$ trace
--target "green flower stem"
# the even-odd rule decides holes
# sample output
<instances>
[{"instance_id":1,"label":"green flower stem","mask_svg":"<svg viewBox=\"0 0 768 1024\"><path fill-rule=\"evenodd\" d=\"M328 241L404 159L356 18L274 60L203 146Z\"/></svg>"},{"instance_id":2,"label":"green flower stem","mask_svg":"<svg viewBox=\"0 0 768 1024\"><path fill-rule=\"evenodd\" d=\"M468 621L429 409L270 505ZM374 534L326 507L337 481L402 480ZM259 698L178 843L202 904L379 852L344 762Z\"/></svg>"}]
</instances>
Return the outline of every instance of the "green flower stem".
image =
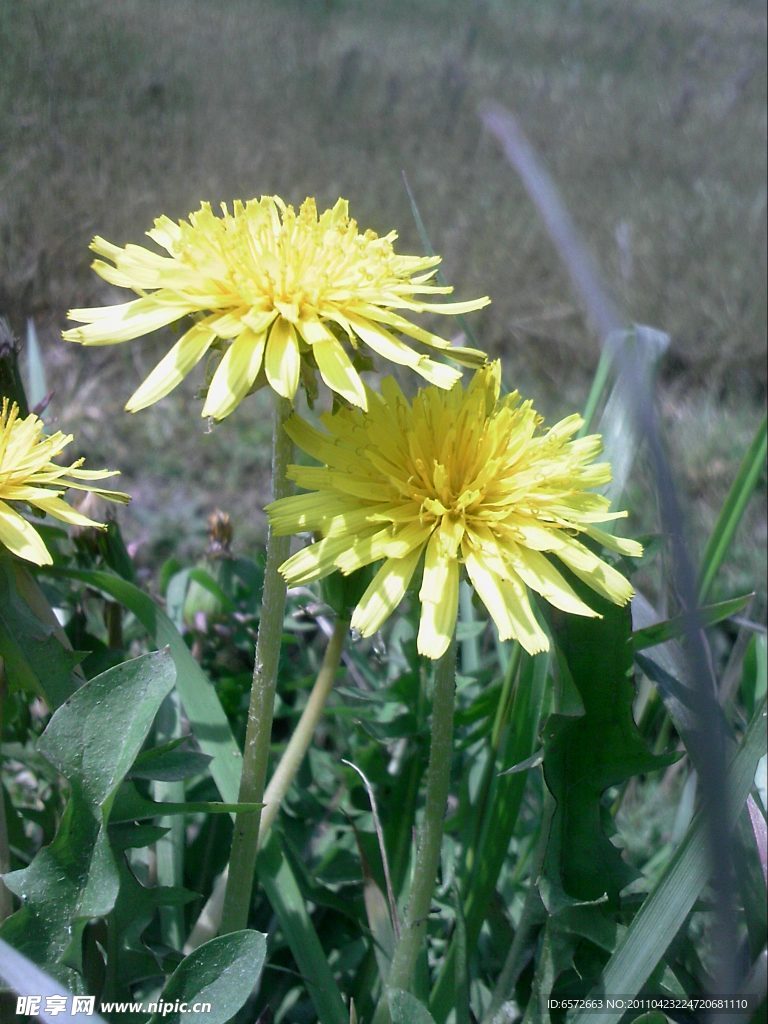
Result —
<instances>
[{"instance_id":1,"label":"green flower stem","mask_svg":"<svg viewBox=\"0 0 768 1024\"><path fill-rule=\"evenodd\" d=\"M0 782L0 875L10 872L11 864L10 847L6 821L4 790ZM0 877L0 923L10 916L13 911L12 895ZM0 735L4 724L5 703L7 691L4 660L0 656Z\"/></svg>"},{"instance_id":2,"label":"green flower stem","mask_svg":"<svg viewBox=\"0 0 768 1024\"><path fill-rule=\"evenodd\" d=\"M253 676L243 757L243 766L238 800L242 802L262 802L269 756L277 675L285 609L286 585L278 570L289 554L290 537L277 537L268 529L261 615L255 651ZM261 810L236 815L222 919L221 934L246 928L251 901L255 863L258 846ZM276 396L275 401L272 470L273 497L277 499L287 496L289 489L286 470L292 454L292 444L285 430L285 423L292 408L290 401Z\"/></svg>"},{"instance_id":3,"label":"green flower stem","mask_svg":"<svg viewBox=\"0 0 768 1024\"><path fill-rule=\"evenodd\" d=\"M313 735L332 689L341 660L348 629L348 619L338 619L326 648L318 674L301 716L264 793L260 827L257 843L258 850L263 846L283 800L294 779L312 741ZM185 952L190 952L219 933L222 918L224 894L229 873L226 868L215 884L214 889L187 941Z\"/></svg>"},{"instance_id":4,"label":"green flower stem","mask_svg":"<svg viewBox=\"0 0 768 1024\"><path fill-rule=\"evenodd\" d=\"M374 1024L385 1024L390 1020L386 989L411 990L416 961L425 944L428 917L439 868L445 810L448 796L453 748L453 729L456 647L455 638L436 666L433 699L431 737L424 818L419 835L410 893L400 937L395 947L388 979L374 1017Z\"/></svg>"},{"instance_id":5,"label":"green flower stem","mask_svg":"<svg viewBox=\"0 0 768 1024\"><path fill-rule=\"evenodd\" d=\"M261 836L264 840L276 817L282 802L295 777L312 740L314 733L332 689L340 662L348 630L348 619L338 618L324 654L323 660L311 692L297 724L265 791L262 815ZM258 847L264 845L260 840Z\"/></svg>"}]
</instances>

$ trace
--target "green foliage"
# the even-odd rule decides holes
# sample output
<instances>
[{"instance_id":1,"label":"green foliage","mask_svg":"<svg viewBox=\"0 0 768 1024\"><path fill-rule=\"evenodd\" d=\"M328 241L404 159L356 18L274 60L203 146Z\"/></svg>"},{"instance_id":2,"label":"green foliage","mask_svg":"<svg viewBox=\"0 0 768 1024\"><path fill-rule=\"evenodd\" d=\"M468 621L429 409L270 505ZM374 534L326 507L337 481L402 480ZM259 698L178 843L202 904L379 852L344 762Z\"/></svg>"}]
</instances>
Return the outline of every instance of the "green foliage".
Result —
<instances>
[{"instance_id":1,"label":"green foliage","mask_svg":"<svg viewBox=\"0 0 768 1024\"><path fill-rule=\"evenodd\" d=\"M633 657L657 680L683 738L687 728L685 687L672 674L676 661L660 657L681 633L676 617L631 633L628 611L600 605L602 620L556 617L553 656L532 658L492 641L475 609L463 602L452 793L440 875L415 993L392 993L391 1020L478 1020L511 997L532 1021L549 1022L546 998L602 991L669 992L706 982L707 966L697 961L698 907L706 904L706 849L701 819L695 816L677 850L668 842L658 852L616 845L617 809L634 784L652 792L659 770L678 756L657 753L674 739L659 711L634 719ZM80 619L118 665L80 685L53 715L36 754L23 740L9 747L48 788L46 819L12 786L8 803L15 861L8 886L28 898L3 927L1 935L76 992L98 992L101 998L209 999L223 1024L248 1000L267 951L256 931L210 941L184 960L180 949L209 893L226 859L229 813L237 808L237 774L222 763L236 756L249 675L248 654L258 616L259 566L242 559L217 607L185 624L183 608L192 581L216 598L203 569L176 564L165 573L169 615L129 580L101 569L75 568L60 558L44 593ZM370 642L350 646L322 728L257 864L259 883L250 920L258 932L270 931L269 981L249 1003L257 1014L268 1007L288 1024L316 1020L348 1024L352 999L359 1019L370 1020L391 955L393 930L382 860L367 793L356 773L340 765L341 757L363 770L377 801L392 884L401 903L408 885L414 823L418 824L429 730L428 674L415 656L413 611L390 626L385 661ZM325 640L303 595L295 595L286 618L274 741L278 757L301 714L307 685L318 668ZM738 703L754 721L732 764L734 807L741 806L760 752L758 722L765 690L765 639L758 633L746 647ZM740 826L741 894L751 943L764 927L754 911L761 881L749 825ZM190 728L180 735L154 719L173 678ZM744 610L745 598L731 598L702 611L702 620L715 625ZM27 834L34 815L48 821L49 845L38 850ZM125 645L167 643L167 652L127 661ZM110 632L98 608L122 607L121 631ZM69 801L58 799L54 768L69 781ZM147 856L157 849L157 881L147 874ZM161 869L161 844L176 852ZM216 689L238 697L222 708Z\"/></svg>"},{"instance_id":2,"label":"green foliage","mask_svg":"<svg viewBox=\"0 0 768 1024\"><path fill-rule=\"evenodd\" d=\"M715 577L731 546L735 533L758 482L765 471L766 452L768 448L768 421L764 416L748 449L744 454L739 470L724 503L703 555L699 595L701 602L708 597Z\"/></svg>"},{"instance_id":3,"label":"green foliage","mask_svg":"<svg viewBox=\"0 0 768 1024\"><path fill-rule=\"evenodd\" d=\"M89 919L105 917L112 911L120 888L120 877L107 832L110 811L117 790L143 744L159 706L174 684L175 670L167 653L144 656L113 669L85 684L54 714L38 746L70 784L70 799L53 843L38 853L29 868L6 875L5 884L22 902L22 908L4 923L0 935L70 987L80 984L74 972L82 972L82 934Z\"/></svg>"},{"instance_id":4,"label":"green foliage","mask_svg":"<svg viewBox=\"0 0 768 1024\"><path fill-rule=\"evenodd\" d=\"M216 938L200 947L184 959L173 973L164 987L160 998L166 1003L209 1003L211 1009L199 1014L199 1018L213 1024L226 1024L245 1002L258 982L266 956L266 936L260 933L244 930ZM160 1021L170 1021L176 1024L195 1019L195 1015L175 1010L154 1014L146 1024L156 1024Z\"/></svg>"},{"instance_id":5,"label":"green foliage","mask_svg":"<svg viewBox=\"0 0 768 1024\"><path fill-rule=\"evenodd\" d=\"M707 822L700 813L692 822L683 841L668 863L660 879L647 898L616 948L602 975L602 981L606 992L621 992L630 995L636 994L659 962L667 947L679 930L707 882L711 871L707 847ZM733 828L754 782L756 766L765 749L764 726L765 706L765 702L756 712L737 754L732 759L728 772L729 807L724 815L723 827L729 830ZM606 1014L606 1024L613 1024L621 1018L622 1013ZM577 1018L577 1024L586 1024L587 1014Z\"/></svg>"},{"instance_id":6,"label":"green foliage","mask_svg":"<svg viewBox=\"0 0 768 1024\"><path fill-rule=\"evenodd\" d=\"M388 1001L392 1024L434 1024L434 1020L426 1008L412 995L400 989L391 989L388 993Z\"/></svg>"},{"instance_id":7,"label":"green foliage","mask_svg":"<svg viewBox=\"0 0 768 1024\"><path fill-rule=\"evenodd\" d=\"M5 661L12 689L24 689L28 694L42 697L51 708L57 708L73 693L79 681L74 677L73 670L82 658L72 651L52 611L43 597L35 580L26 566L0 553L0 655Z\"/></svg>"},{"instance_id":8,"label":"green foliage","mask_svg":"<svg viewBox=\"0 0 768 1024\"><path fill-rule=\"evenodd\" d=\"M168 646L170 655L176 667L176 686L193 731L204 753L211 758L210 771L224 800L229 795L231 803L237 791L241 757L232 735L230 725L208 680L191 654L183 638L171 621L153 600L131 583L115 575L101 571L79 570L61 570L69 577L80 580L123 604L140 621L155 644Z\"/></svg>"},{"instance_id":9,"label":"green foliage","mask_svg":"<svg viewBox=\"0 0 768 1024\"><path fill-rule=\"evenodd\" d=\"M205 439L191 428L183 388L158 409L115 427L71 363L61 384L88 445L108 448L104 462L144 473L147 444L158 454L149 497L154 558L165 543L170 557L157 573L134 561L117 525L75 537L43 524L56 566L40 573L0 556L0 663L3 777L0 848L13 910L0 929L13 948L13 985L41 985L39 965L73 991L111 999L211 1001L206 1021L348 1024L376 1020L413 871L413 836L423 819L424 776L430 743L430 669L415 652L416 599L376 640L350 642L313 742L259 856L248 930L212 938L184 957L184 944L204 921L229 850L233 814L258 806L239 804L241 750L263 578L263 559L194 553L201 489L230 496L251 546L267 446L259 394L241 410L237 444L227 424ZM181 38L170 7L140 17L144 0L107 15L89 0L77 0L82 25L47 0L35 0L22 14L0 11L0 39L10 43L0 86L34 71L21 106L4 104L11 151L33 131L51 140L50 124L80 124L82 88L108 64L105 90L90 90L110 118L84 118L75 163L39 159L13 180L36 201L9 206L8 253L38 249L35 260L10 257L9 300L27 293L26 267L44 267L48 239L36 239L36 222L56 223L34 176L73 173L105 235L127 237L164 207L178 217L200 200L188 167L223 195L237 193L262 116L269 120L271 174L295 166L295 141L326 125L310 171L360 197L360 222L389 227L411 203L417 227L403 247L431 248L415 198L424 199L427 219L448 208L458 231L436 240L436 248L497 297L495 323L509 325L506 296L514 295L513 335L536 338L536 347L514 346L515 381L544 369L562 392L564 375L551 370L555 348L568 365L593 360L585 334L551 303L563 284L514 187L494 197L497 216L487 219L492 152L476 145L476 99L511 87L521 119L553 133L567 191L600 234L628 224L642 237L667 238L668 253L643 253L656 315L678 339L689 376L710 365L731 335L742 338L741 371L751 388L755 261L740 262L755 219L756 164L738 156L739 119L723 114L721 145L713 156L698 104L684 101L700 41L723 104L738 107L748 128L762 108L750 78L730 95L724 77L753 46L755 15L745 8L717 24L687 4L610 14L595 0L566 20L547 5L531 5L524 19L489 3L440 19L434 2L415 15L425 37L406 29L391 46L392 13L343 2L263 10L255 57L246 3L214 25L200 4L195 31ZM716 974L707 833L689 750L696 726L674 587L657 537L637 577L664 611L631 633L629 610L602 604L600 621L555 616L550 656L529 657L495 636L463 587L451 786L441 864L412 992L387 991L390 1024L561 1023L566 1015L546 1009L549 996L705 992ZM734 831L736 937L743 964L758 964L764 948L765 788L754 773L762 755L768 656L764 631L742 616L756 580L747 554L744 586L730 587L728 573L740 527L764 471L765 423L749 445L752 412L699 401L693 413L673 396L688 482L714 521L699 569L700 618L720 676L721 724L732 739L722 826ZM335 612L346 612L366 582L362 574L291 594L283 631L271 769L283 754L307 706ZM249 96L246 133L235 130L239 112L227 102L228 180L206 166L205 147L171 129L212 85L198 69L217 66L216 88L237 68L237 94ZM603 115L619 93L634 100L633 140L653 110L654 198L637 206L625 190L648 151L634 145L625 167L610 142L615 119ZM464 155L453 177L431 159L408 171L414 192L406 195L378 157L410 133L429 151L451 137ZM680 153L655 123L675 110L705 142L710 166ZM92 146L111 159L123 201L92 195ZM23 395L14 357L0 337L0 391ZM697 292L717 294L717 314L690 302L691 276L667 273L667 265L695 267ZM160 81L138 82L135 69L148 51L162 57ZM70 306L73 286L51 278L43 305ZM283 80L284 45L298 45L309 63ZM696 178L696 209L684 207L669 182ZM112 1015L121 1024L153 1024L182 1014L148 1013ZM596 415L609 374L602 359L587 406ZM502 214L517 218L519 244L511 248L496 227ZM624 276L627 304L647 308L639 277ZM641 465L626 481L632 503L646 508ZM594 153L612 156L595 207ZM511 80L502 28L522 41ZM126 363L96 377L100 387L124 386ZM43 366L34 344L26 368L39 396ZM742 462L718 515L716 493L727 490L729 464L744 448ZM719 303L728 277L747 302ZM274 81L283 83L287 115L276 114ZM670 47L685 47L686 61L657 61ZM553 41L568 45L569 61L551 61ZM716 260L685 260L690 245ZM729 237L737 254L706 241ZM374 18L378 43L372 51L366 39ZM154 133L150 144L135 146L136 133ZM453 31L465 28L458 60ZM71 189L74 219L84 199ZM141 181L140 212L130 191ZM626 29L641 33L627 51Z\"/></svg>"},{"instance_id":10,"label":"green foliage","mask_svg":"<svg viewBox=\"0 0 768 1024\"><path fill-rule=\"evenodd\" d=\"M279 918L288 943L307 986L307 990L316 1010L318 1019L329 1024L348 1024L348 1015L326 956L314 930L308 913L305 899L299 887L286 855L276 840L272 839L267 844L259 860L260 877L272 907Z\"/></svg>"},{"instance_id":11,"label":"green foliage","mask_svg":"<svg viewBox=\"0 0 768 1024\"><path fill-rule=\"evenodd\" d=\"M632 873L604 832L602 821L602 794L611 786L622 784L633 776L658 770L674 761L677 755L654 757L633 721L632 649L629 642L631 630L630 611L601 599L591 602L602 617L598 620L560 614L555 619L561 688L575 688L584 713L551 714L544 731L544 776L555 801L544 878L572 899L588 902L606 898L610 906L617 906L619 893L632 879Z\"/></svg>"}]
</instances>

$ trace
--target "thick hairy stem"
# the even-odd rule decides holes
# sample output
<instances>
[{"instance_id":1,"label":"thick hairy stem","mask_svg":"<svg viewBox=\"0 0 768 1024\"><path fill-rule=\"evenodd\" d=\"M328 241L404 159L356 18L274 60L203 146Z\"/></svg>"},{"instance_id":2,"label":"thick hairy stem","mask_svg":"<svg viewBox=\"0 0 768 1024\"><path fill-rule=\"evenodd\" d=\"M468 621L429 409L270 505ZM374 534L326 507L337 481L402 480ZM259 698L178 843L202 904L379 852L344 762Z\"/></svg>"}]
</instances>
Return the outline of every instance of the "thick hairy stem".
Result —
<instances>
[{"instance_id":1,"label":"thick hairy stem","mask_svg":"<svg viewBox=\"0 0 768 1024\"><path fill-rule=\"evenodd\" d=\"M448 795L453 748L453 730L455 675L455 639L436 666L433 698L431 738L424 817L419 834L411 887L400 937L396 945L388 979L374 1018L374 1024L386 1024L389 1020L386 988L411 991L416 961L425 943L428 917L439 868L445 810Z\"/></svg>"},{"instance_id":2,"label":"thick hairy stem","mask_svg":"<svg viewBox=\"0 0 768 1024\"><path fill-rule=\"evenodd\" d=\"M255 652L253 677L243 755L243 768L238 800L243 803L261 802L263 798L270 746L276 683L285 608L286 585L278 570L289 553L290 537L276 537L270 528L268 532L262 607ZM227 933L245 928L251 901L255 863L258 846L261 812L255 811L236 815L222 920L221 933ZM286 472L292 451L292 444L285 431L285 422L291 410L290 402L276 396L275 403L272 469L273 497L277 499L286 496L289 490Z\"/></svg>"},{"instance_id":3,"label":"thick hairy stem","mask_svg":"<svg viewBox=\"0 0 768 1024\"><path fill-rule=\"evenodd\" d=\"M345 619L338 619L328 643L319 672L299 721L264 793L264 802L257 845L260 849L264 844L284 798L307 752L333 686L340 663L349 622ZM188 939L184 950L188 953L213 937L219 932L228 873L227 868L217 880L212 893Z\"/></svg>"}]
</instances>

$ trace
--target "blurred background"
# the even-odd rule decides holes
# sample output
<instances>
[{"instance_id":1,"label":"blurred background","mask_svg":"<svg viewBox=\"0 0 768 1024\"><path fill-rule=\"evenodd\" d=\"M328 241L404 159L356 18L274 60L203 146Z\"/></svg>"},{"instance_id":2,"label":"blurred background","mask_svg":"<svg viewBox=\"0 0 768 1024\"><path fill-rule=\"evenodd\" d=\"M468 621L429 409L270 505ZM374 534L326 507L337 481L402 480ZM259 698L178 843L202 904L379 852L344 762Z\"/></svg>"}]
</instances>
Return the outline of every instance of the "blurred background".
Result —
<instances>
[{"instance_id":1,"label":"blurred background","mask_svg":"<svg viewBox=\"0 0 768 1024\"><path fill-rule=\"evenodd\" d=\"M313 194L322 208L344 195L362 228L400 232L399 251L423 251L400 173L406 173L430 238L459 299L489 294L494 303L470 322L484 348L504 358L506 383L525 392L550 419L582 407L600 354L538 215L477 113L481 102L495 100L513 112L553 176L614 291L634 321L668 332L672 341L660 367L659 407L688 511L693 545L701 549L758 423L765 400L766 104L765 9L757 0L419 0L226 0L67 0L4 0L0 5L0 309L22 340L32 317L53 398L45 418L72 433L92 464L120 468L135 501L123 518L127 535L148 568L172 550L203 548L206 516L217 505L232 514L238 543L245 548L261 537L269 460L268 396L255 395L211 433L200 415L193 380L148 411L129 417L121 406L169 345L162 333L126 345L86 350L58 339L70 307L125 301L126 295L92 274L88 244L95 232L117 243L138 242L160 213L180 219L201 204L276 193L294 204ZM765 505L754 499L721 587L730 594L751 590L766 548ZM649 484L640 467L628 490L634 533L656 528Z\"/></svg>"}]
</instances>

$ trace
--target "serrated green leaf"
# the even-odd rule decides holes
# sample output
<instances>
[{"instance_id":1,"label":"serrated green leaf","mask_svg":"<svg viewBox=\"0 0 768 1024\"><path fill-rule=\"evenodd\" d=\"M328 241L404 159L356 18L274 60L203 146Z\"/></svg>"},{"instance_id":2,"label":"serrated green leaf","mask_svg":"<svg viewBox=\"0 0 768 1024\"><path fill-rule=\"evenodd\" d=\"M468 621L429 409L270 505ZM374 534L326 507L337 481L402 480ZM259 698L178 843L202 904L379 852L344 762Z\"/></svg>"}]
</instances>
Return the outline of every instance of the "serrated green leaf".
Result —
<instances>
[{"instance_id":1,"label":"serrated green leaf","mask_svg":"<svg viewBox=\"0 0 768 1024\"><path fill-rule=\"evenodd\" d=\"M259 979L266 957L266 935L256 931L242 930L212 939L187 956L175 970L166 984L160 998L166 1004L210 1003L210 1009L204 1012L184 1012L174 1009L166 1013L164 1009L152 1015L146 1024L196 1024L226 1024L245 1003Z\"/></svg>"},{"instance_id":2,"label":"serrated green leaf","mask_svg":"<svg viewBox=\"0 0 768 1024\"><path fill-rule=\"evenodd\" d=\"M544 772L546 783L556 802L543 874L551 886L560 886L567 897L588 903L606 897L611 905L617 905L619 891L635 876L603 830L601 800L604 790L637 774L651 772L669 764L675 758L655 756L649 751L633 720L632 650L628 640L632 629L629 608L620 608L591 594L589 600L602 619L590 619L573 615L553 615L557 647L583 702L584 714L578 717L551 714L544 731Z\"/></svg>"},{"instance_id":3,"label":"serrated green leaf","mask_svg":"<svg viewBox=\"0 0 768 1024\"><path fill-rule=\"evenodd\" d=\"M52 710L64 702L84 679L80 673L77 677L73 671L82 657L72 651L65 634L27 567L8 557L0 556L0 656L4 659L7 678L11 690L22 689L32 695L42 697Z\"/></svg>"},{"instance_id":4,"label":"serrated green leaf","mask_svg":"<svg viewBox=\"0 0 768 1024\"><path fill-rule=\"evenodd\" d=\"M535 748L546 693L549 661L545 654L534 657L525 656L515 685L506 735L500 746L496 763L491 763L485 813L468 863L471 867L463 889L466 946L471 950L475 947L503 866L521 806L527 777L524 773L500 775L497 770L510 763L515 764L529 757ZM431 1011L437 1021L444 1022L453 1007L458 933L452 941L442 965L430 1002Z\"/></svg>"},{"instance_id":5,"label":"serrated green leaf","mask_svg":"<svg viewBox=\"0 0 768 1024\"><path fill-rule=\"evenodd\" d=\"M54 714L38 743L38 748L81 793L92 808L104 809L132 765L147 735L162 700L171 691L175 678L175 668L167 650L126 662L92 679L73 694Z\"/></svg>"},{"instance_id":6,"label":"serrated green leaf","mask_svg":"<svg viewBox=\"0 0 768 1024\"><path fill-rule=\"evenodd\" d=\"M159 802L145 796L130 782L125 782L116 794L110 813L110 820L115 823L181 814L209 813L226 813L233 814L257 810L261 805L257 803L231 803L207 801L187 801L179 803L167 801Z\"/></svg>"},{"instance_id":7,"label":"serrated green leaf","mask_svg":"<svg viewBox=\"0 0 768 1024\"><path fill-rule=\"evenodd\" d=\"M137 658L88 681L53 715L38 745L70 783L71 796L52 844L40 850L28 868L5 875L6 886L22 900L22 907L3 923L0 933L7 941L59 979L80 992L78 974L82 966L82 932L88 920L109 915L117 898L120 882L117 864L108 840L106 824L114 794L142 746L160 704L174 684L175 668L166 651Z\"/></svg>"},{"instance_id":8,"label":"serrated green leaf","mask_svg":"<svg viewBox=\"0 0 768 1024\"><path fill-rule=\"evenodd\" d=\"M144 886L138 881L125 858L118 858L118 868L120 883L118 895L109 917L109 927L112 932L114 946L111 950L115 960L110 969L110 999L129 1000L131 996L131 985L138 978L162 977L162 966L157 956L141 939L157 912L170 908L181 911L185 904L200 898L197 894L180 886L172 887L162 885ZM134 826L138 834L147 826Z\"/></svg>"},{"instance_id":9,"label":"serrated green leaf","mask_svg":"<svg viewBox=\"0 0 768 1024\"><path fill-rule=\"evenodd\" d=\"M137 825L132 822L110 823L109 830L110 844L115 851L121 850L145 848L154 844L168 833L168 828L152 825Z\"/></svg>"},{"instance_id":10,"label":"serrated green leaf","mask_svg":"<svg viewBox=\"0 0 768 1024\"><path fill-rule=\"evenodd\" d=\"M235 741L227 718L212 684L191 654L184 639L167 615L145 594L132 584L108 572L79 570L57 570L53 573L80 580L121 603L136 616L156 644L168 646L177 670L176 687L194 735L202 751L211 757L210 771L223 799L231 803L237 798L242 762L242 755Z\"/></svg>"}]
</instances>

